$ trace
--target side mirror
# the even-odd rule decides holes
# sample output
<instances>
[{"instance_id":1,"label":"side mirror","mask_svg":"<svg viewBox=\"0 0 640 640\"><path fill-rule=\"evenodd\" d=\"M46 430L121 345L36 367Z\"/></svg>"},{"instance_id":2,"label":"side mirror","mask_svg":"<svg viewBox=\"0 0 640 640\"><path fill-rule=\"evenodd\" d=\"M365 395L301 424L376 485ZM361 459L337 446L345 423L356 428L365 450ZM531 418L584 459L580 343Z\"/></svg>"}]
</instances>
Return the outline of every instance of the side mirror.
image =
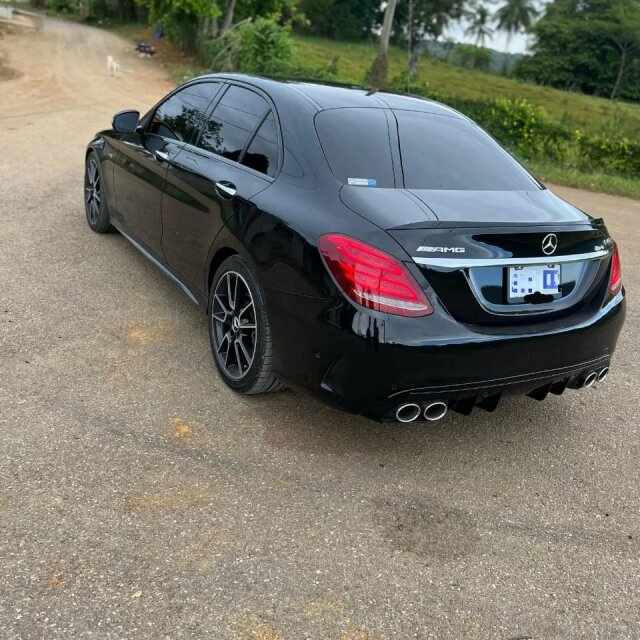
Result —
<instances>
[{"instance_id":1,"label":"side mirror","mask_svg":"<svg viewBox=\"0 0 640 640\"><path fill-rule=\"evenodd\" d=\"M140 112L133 110L125 110L114 115L112 122L112 129L118 133L124 134L135 133L140 117Z\"/></svg>"}]
</instances>

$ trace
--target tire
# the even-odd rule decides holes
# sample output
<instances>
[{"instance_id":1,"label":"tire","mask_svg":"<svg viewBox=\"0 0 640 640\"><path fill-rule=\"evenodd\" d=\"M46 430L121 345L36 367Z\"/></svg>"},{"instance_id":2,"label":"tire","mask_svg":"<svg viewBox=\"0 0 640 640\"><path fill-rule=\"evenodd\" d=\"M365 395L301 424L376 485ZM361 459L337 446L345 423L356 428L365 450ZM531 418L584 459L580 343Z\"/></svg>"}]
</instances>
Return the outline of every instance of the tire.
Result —
<instances>
[{"instance_id":1,"label":"tire","mask_svg":"<svg viewBox=\"0 0 640 640\"><path fill-rule=\"evenodd\" d=\"M256 394L280 390L286 388L273 374L271 369L273 356L270 328L263 293L258 281L242 258L236 254L226 259L217 270L214 276L209 296L208 315L209 336L215 364L224 382L232 389L243 394Z\"/></svg>"},{"instance_id":2,"label":"tire","mask_svg":"<svg viewBox=\"0 0 640 640\"><path fill-rule=\"evenodd\" d=\"M115 231L110 222L110 218L104 188L103 176L99 160L97 154L92 151L88 155L85 162L84 187L84 196L85 212L88 225L95 233L109 233Z\"/></svg>"}]
</instances>

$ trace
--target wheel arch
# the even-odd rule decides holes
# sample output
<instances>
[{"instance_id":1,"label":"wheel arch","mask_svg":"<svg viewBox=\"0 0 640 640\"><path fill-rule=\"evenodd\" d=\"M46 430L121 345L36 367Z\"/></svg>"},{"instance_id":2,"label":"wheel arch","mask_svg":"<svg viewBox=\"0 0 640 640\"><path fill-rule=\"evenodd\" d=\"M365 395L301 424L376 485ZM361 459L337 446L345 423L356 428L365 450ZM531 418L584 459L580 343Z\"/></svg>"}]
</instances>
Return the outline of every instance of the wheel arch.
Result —
<instances>
[{"instance_id":1,"label":"wheel arch","mask_svg":"<svg viewBox=\"0 0 640 640\"><path fill-rule=\"evenodd\" d=\"M238 251L230 246L224 245L225 246L218 247L213 254L210 261L207 274L207 278L206 285L207 283L206 294L208 298L215 273L224 260L234 255L239 255Z\"/></svg>"}]
</instances>

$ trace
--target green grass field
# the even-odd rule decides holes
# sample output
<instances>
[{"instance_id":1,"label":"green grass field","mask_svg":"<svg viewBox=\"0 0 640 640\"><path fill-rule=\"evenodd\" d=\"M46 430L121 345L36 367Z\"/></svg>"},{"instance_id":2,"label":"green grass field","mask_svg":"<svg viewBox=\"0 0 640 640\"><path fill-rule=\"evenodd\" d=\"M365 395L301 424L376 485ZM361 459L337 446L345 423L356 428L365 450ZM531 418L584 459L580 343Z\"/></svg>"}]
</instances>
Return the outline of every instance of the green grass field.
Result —
<instances>
[{"instance_id":1,"label":"green grass field","mask_svg":"<svg viewBox=\"0 0 640 640\"><path fill-rule=\"evenodd\" d=\"M420 59L419 74L421 80L428 83L430 88L446 96L470 99L523 98L543 108L555 119L562 119L569 124L595 132L606 131L634 137L640 136L640 105L618 102L521 82L498 75L465 68L424 56ZM324 66L334 57L339 56L337 81L362 84L375 54L374 44L333 41L318 38L295 36L297 52L302 64L318 67ZM407 59L406 52L392 48L389 57L389 78L397 76L406 69Z\"/></svg>"}]
</instances>

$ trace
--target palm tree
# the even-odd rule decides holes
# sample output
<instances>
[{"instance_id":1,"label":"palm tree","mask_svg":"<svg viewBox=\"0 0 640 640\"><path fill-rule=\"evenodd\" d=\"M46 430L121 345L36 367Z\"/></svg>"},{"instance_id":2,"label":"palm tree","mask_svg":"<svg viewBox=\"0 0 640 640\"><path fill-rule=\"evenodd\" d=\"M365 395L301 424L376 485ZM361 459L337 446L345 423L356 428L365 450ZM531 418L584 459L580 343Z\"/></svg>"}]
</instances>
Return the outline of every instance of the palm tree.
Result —
<instances>
[{"instance_id":1,"label":"palm tree","mask_svg":"<svg viewBox=\"0 0 640 640\"><path fill-rule=\"evenodd\" d=\"M492 39L494 30L489 26L490 14L488 10L484 5L480 5L471 18L471 22L469 26L465 31L465 35L475 37L475 44L480 47L484 47L487 39Z\"/></svg>"},{"instance_id":2,"label":"palm tree","mask_svg":"<svg viewBox=\"0 0 640 640\"><path fill-rule=\"evenodd\" d=\"M496 11L495 15L498 30L506 32L507 36L506 50L508 53L510 46L512 37L519 32L526 30L530 27L538 12L529 0L505 0L505 3Z\"/></svg>"}]
</instances>

